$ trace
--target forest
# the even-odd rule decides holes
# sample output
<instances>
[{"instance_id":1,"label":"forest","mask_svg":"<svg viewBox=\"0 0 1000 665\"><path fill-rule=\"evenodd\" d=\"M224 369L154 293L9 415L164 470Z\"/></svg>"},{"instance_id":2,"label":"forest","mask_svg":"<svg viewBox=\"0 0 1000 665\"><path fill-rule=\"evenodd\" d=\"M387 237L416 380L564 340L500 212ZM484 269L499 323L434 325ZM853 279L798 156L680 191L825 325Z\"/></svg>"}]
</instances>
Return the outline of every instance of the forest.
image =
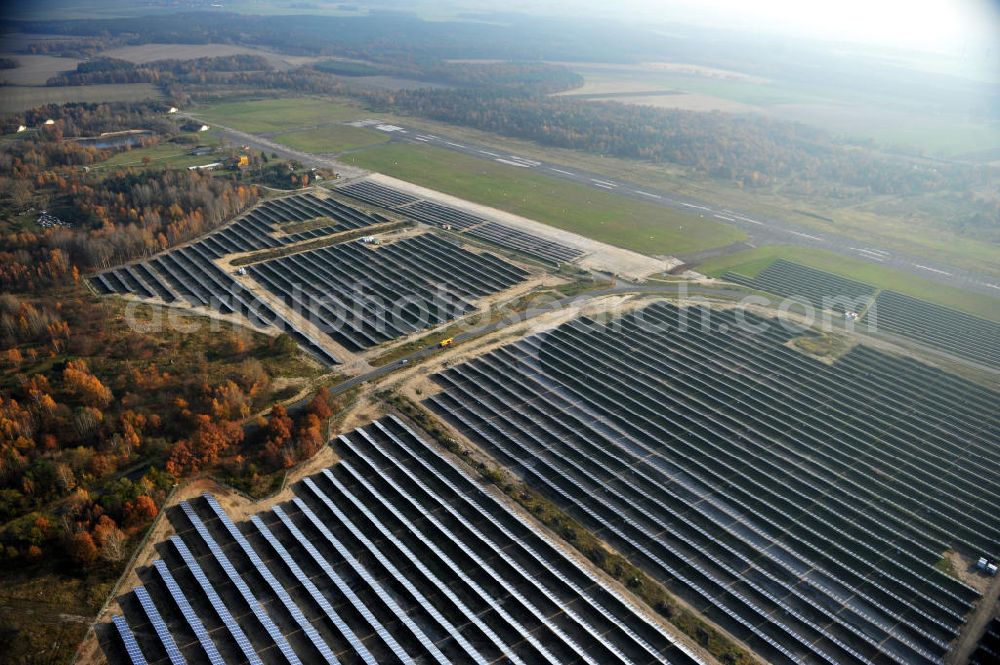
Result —
<instances>
[{"instance_id":1,"label":"forest","mask_svg":"<svg viewBox=\"0 0 1000 665\"><path fill-rule=\"evenodd\" d=\"M203 76L209 72L253 71L270 69L269 63L263 56L243 54L200 58L190 60L163 60L140 64L113 58L97 58L80 62L74 72L60 74L49 79L45 85L54 86L109 84L147 83L166 85L176 82L198 83L204 81Z\"/></svg>"},{"instance_id":2,"label":"forest","mask_svg":"<svg viewBox=\"0 0 1000 665\"><path fill-rule=\"evenodd\" d=\"M0 204L8 221L33 208L47 207L69 223L65 226L33 230L13 223L0 236L0 406L0 565L30 564L69 561L71 571L124 560L128 542L154 517L169 488L179 479L200 472L214 472L249 491L266 491L274 479L271 474L314 454L322 444L334 402L324 390L291 416L281 406L262 412L275 399L272 378L287 371L310 372L297 359L297 346L287 335L273 338L236 329L193 335L167 331L145 333L127 324L123 303L96 298L85 288L82 278L87 272L161 250L206 232L252 205L259 196L256 186L239 179L183 170L141 169L87 170L115 151L84 146L68 137L137 128L160 131L149 140L168 140L178 131L157 105L107 104L39 108L26 114L41 127L33 135L5 144L0 159Z\"/></svg>"}]
</instances>

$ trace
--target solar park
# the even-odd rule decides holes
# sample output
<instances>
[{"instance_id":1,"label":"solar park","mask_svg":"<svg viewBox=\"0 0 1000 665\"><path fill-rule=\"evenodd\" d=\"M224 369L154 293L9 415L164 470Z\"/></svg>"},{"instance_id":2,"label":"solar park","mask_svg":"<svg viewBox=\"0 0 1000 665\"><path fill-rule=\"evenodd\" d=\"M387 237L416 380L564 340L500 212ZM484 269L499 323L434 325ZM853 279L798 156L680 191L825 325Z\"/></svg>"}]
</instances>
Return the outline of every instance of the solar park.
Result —
<instances>
[{"instance_id":1,"label":"solar park","mask_svg":"<svg viewBox=\"0 0 1000 665\"><path fill-rule=\"evenodd\" d=\"M1000 498L1000 394L920 363L858 346L830 366L785 346L794 333L745 312L752 329L742 326L733 311L713 311L709 331L701 326L703 310L656 303L603 325L583 317L501 348L435 375L444 390L424 402L469 439L579 519L637 565L752 646L772 663L940 663L980 593L935 566L949 547L995 559L1000 552L1000 527L993 509Z\"/></svg>"},{"instance_id":2,"label":"solar park","mask_svg":"<svg viewBox=\"0 0 1000 665\"><path fill-rule=\"evenodd\" d=\"M470 237L556 265L572 262L584 256L582 250L537 236L504 224L497 223L455 208L431 201L423 200L393 188L370 181L358 181L339 187L337 191L367 203L388 208L433 226L451 229Z\"/></svg>"},{"instance_id":3,"label":"solar park","mask_svg":"<svg viewBox=\"0 0 1000 665\"><path fill-rule=\"evenodd\" d=\"M248 273L267 290L300 311L308 313L320 327L349 350L360 351L385 341L451 320L475 309L473 302L477 299L513 286L527 277L526 272L488 253L475 254L435 235L425 234L373 249L358 241L295 254L249 266Z\"/></svg>"},{"instance_id":4,"label":"solar park","mask_svg":"<svg viewBox=\"0 0 1000 665\"><path fill-rule=\"evenodd\" d=\"M889 290L877 290L873 286L809 267L779 259L752 278L732 272L724 274L724 280L750 288L799 300L816 308L842 313L851 312L861 315L860 321L881 332L903 337L985 365L1000 367L1000 323Z\"/></svg>"},{"instance_id":5,"label":"solar park","mask_svg":"<svg viewBox=\"0 0 1000 665\"><path fill-rule=\"evenodd\" d=\"M235 524L212 495L183 502L170 518L177 532L158 547L160 558L139 573L142 583L118 601L122 610L103 633L105 652L112 663L424 663L699 663L699 657L652 619L641 613L625 595L601 582L595 573L562 553L550 536L487 492L401 420L391 416L339 437L334 444L343 461L295 485L293 500Z\"/></svg>"},{"instance_id":6,"label":"solar park","mask_svg":"<svg viewBox=\"0 0 1000 665\"><path fill-rule=\"evenodd\" d=\"M476 309L474 301L517 284L527 278L527 272L489 253L473 253L435 235L410 237L384 246L366 248L361 240L300 252L250 265L246 271L258 285L299 315L313 322L321 333L353 352L450 320ZM279 248L345 231L362 229L391 221L380 214L365 212L331 199L304 194L266 201L224 228L187 245L135 263L94 275L89 281L100 294L126 294L236 315L258 328L288 331L306 351L328 366L341 362L314 331L310 332L261 298L258 290L246 287L214 262L219 258L234 254ZM327 217L332 224L294 233L280 233L282 225Z\"/></svg>"}]
</instances>

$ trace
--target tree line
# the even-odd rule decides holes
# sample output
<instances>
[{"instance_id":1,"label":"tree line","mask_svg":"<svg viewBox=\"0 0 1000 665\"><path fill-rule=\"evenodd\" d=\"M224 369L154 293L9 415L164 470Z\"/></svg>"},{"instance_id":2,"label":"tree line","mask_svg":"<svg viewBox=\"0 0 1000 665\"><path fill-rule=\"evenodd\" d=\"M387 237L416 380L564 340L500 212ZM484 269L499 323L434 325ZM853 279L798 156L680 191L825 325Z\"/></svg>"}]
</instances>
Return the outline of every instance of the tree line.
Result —
<instances>
[{"instance_id":1,"label":"tree line","mask_svg":"<svg viewBox=\"0 0 1000 665\"><path fill-rule=\"evenodd\" d=\"M169 59L138 64L129 61L111 58L96 58L79 63L75 71L59 74L48 79L46 86L71 86L82 85L148 83L156 85L168 85L174 83L203 83L205 74L211 72L255 71L272 69L267 59L260 55L236 54L227 56L206 57L188 60Z\"/></svg>"}]
</instances>

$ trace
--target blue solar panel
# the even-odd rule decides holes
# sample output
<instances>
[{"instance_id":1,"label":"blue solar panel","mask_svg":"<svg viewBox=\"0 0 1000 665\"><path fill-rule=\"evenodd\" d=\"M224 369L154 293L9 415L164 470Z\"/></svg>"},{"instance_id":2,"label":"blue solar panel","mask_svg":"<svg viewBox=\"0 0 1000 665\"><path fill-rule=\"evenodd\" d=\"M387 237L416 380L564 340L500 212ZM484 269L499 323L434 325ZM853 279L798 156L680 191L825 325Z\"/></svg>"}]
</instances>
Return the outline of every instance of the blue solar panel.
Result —
<instances>
[{"instance_id":1,"label":"blue solar panel","mask_svg":"<svg viewBox=\"0 0 1000 665\"><path fill-rule=\"evenodd\" d=\"M171 596L174 600L188 624L198 639L205 651L211 665L224 665L224 661L200 619L196 614L167 567L164 561L156 560L154 565Z\"/></svg>"},{"instance_id":2,"label":"blue solar panel","mask_svg":"<svg viewBox=\"0 0 1000 665\"><path fill-rule=\"evenodd\" d=\"M412 439L420 444L421 451L414 451L377 420L372 425L390 439L397 447L451 490L456 497L483 517L541 566L607 619L617 624L633 641L641 646L654 657L659 658L658 650L616 617L581 587L561 572L521 538L517 537L499 520L461 490L448 478L436 470L420 453L425 451L434 455L464 476L461 470L427 444L405 423L394 416L390 416L393 422L407 432ZM415 474L399 461L399 454L390 454L362 428L358 433L382 455L449 513L459 520L483 542L499 553L500 548L476 527L473 522L462 517L454 507L431 489ZM512 512L510 508L484 492L478 486L468 483L474 493L499 507L523 524L549 546L558 551L548 536L539 529ZM607 587L590 571L567 558L579 571L639 617L645 619L644 613L613 589ZM557 597L526 571L514 557L506 556L506 561L524 577L529 579L555 603ZM684 644L655 624L646 620L647 624L653 628L671 644L696 660L693 652ZM362 452L355 451L360 456L374 466ZM572 612L567 606L563 611ZM344 439L349 447L351 441Z\"/></svg>"},{"instance_id":3,"label":"blue solar panel","mask_svg":"<svg viewBox=\"0 0 1000 665\"><path fill-rule=\"evenodd\" d=\"M288 662L292 665L301 665L301 661L295 653L286 639L265 611L246 583L238 573L189 503L185 501L180 504L185 513L211 552L214 558L223 569L227 576L240 593L244 600Z\"/></svg>"},{"instance_id":4,"label":"blue solar panel","mask_svg":"<svg viewBox=\"0 0 1000 665\"><path fill-rule=\"evenodd\" d=\"M481 664L485 665L485 659L473 648L468 643L458 632L455 628L427 599L413 584L410 580L401 574L394 564L381 554L379 550L317 486L311 478L305 478L304 483L313 493L336 517L380 562L393 577L398 581L435 621L458 640L469 655Z\"/></svg>"},{"instance_id":5,"label":"blue solar panel","mask_svg":"<svg viewBox=\"0 0 1000 665\"><path fill-rule=\"evenodd\" d=\"M498 649L514 663L524 663L501 638L473 611L406 546L401 542L343 485L328 470L324 470L324 474L340 493L347 498L364 514L369 518L383 536L394 543L424 577L466 615L467 620L477 626ZM530 640L547 660L554 661L554 657L532 636L517 621L513 619L499 603L487 593L432 542L417 531L410 521L392 506L375 490L371 489L372 494L381 500L383 505L393 513L398 519L451 569L452 573L468 585L503 618L519 632L522 638ZM456 634L456 639L465 649L464 638ZM342 461L340 465L347 465L347 461Z\"/></svg>"},{"instance_id":6,"label":"blue solar panel","mask_svg":"<svg viewBox=\"0 0 1000 665\"><path fill-rule=\"evenodd\" d=\"M272 510L296 539L339 590L392 651L397 658L406 663L413 663L412 659L351 588L280 508L276 507ZM329 541L334 542L333 537L322 523L317 521L313 524ZM347 562L360 574L364 572L363 579L368 582L367 572L357 564L357 561L352 558ZM379 587L371 587L381 596L383 590ZM293 499L298 506L298 499ZM308 517L312 513L304 513Z\"/></svg>"},{"instance_id":7,"label":"blue solar panel","mask_svg":"<svg viewBox=\"0 0 1000 665\"><path fill-rule=\"evenodd\" d=\"M143 586L133 588L133 590L156 633L172 665L186 665L186 660L181 653L148 592Z\"/></svg>"},{"instance_id":8,"label":"blue solar panel","mask_svg":"<svg viewBox=\"0 0 1000 665\"><path fill-rule=\"evenodd\" d=\"M278 539L273 534L258 516L253 516L251 520L258 530L278 554L288 568L317 604L331 620L337 629L347 640L364 661L370 665L377 665L377 661L361 640L334 609L330 603L298 565Z\"/></svg>"},{"instance_id":9,"label":"blue solar panel","mask_svg":"<svg viewBox=\"0 0 1000 665\"><path fill-rule=\"evenodd\" d=\"M204 497L229 533L238 544L278 598L307 636L322 657L331 665L335 665L338 661L335 655L329 646L322 638L278 580L274 577L270 570L253 549L249 543L211 494L205 493Z\"/></svg>"},{"instance_id":10,"label":"blue solar panel","mask_svg":"<svg viewBox=\"0 0 1000 665\"><path fill-rule=\"evenodd\" d=\"M133 634L122 616L114 616L113 621L124 644L125 650L133 665L147 665L147 662L140 649Z\"/></svg>"},{"instance_id":11,"label":"blue solar panel","mask_svg":"<svg viewBox=\"0 0 1000 665\"><path fill-rule=\"evenodd\" d=\"M191 572L203 590L215 610L227 628L246 658L253 665L264 665L254 650L251 643L219 596L184 542L177 536L172 536L170 540L175 546Z\"/></svg>"}]
</instances>

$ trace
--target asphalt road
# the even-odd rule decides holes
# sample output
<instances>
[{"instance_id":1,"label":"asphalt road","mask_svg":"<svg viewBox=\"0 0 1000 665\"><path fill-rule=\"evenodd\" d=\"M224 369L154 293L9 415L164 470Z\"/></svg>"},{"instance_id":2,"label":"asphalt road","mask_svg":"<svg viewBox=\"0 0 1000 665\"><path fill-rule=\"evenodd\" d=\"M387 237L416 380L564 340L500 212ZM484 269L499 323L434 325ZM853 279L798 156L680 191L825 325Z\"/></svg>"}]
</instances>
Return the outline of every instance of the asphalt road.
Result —
<instances>
[{"instance_id":1,"label":"asphalt road","mask_svg":"<svg viewBox=\"0 0 1000 665\"><path fill-rule=\"evenodd\" d=\"M710 218L738 227L748 233L748 241L730 247L687 256L679 255L681 259L690 261L751 246L780 243L826 250L913 274L934 281L1000 298L1000 278L960 268L929 258L893 252L846 237L795 226L783 221L750 215L744 212L714 206L709 203L679 196L669 191L637 186L628 182L570 167L503 153L466 142L458 142L441 135L424 133L414 128L402 127L402 131L391 132L392 140L418 144L427 144L478 158L538 172L553 177L638 200Z\"/></svg>"}]
</instances>

